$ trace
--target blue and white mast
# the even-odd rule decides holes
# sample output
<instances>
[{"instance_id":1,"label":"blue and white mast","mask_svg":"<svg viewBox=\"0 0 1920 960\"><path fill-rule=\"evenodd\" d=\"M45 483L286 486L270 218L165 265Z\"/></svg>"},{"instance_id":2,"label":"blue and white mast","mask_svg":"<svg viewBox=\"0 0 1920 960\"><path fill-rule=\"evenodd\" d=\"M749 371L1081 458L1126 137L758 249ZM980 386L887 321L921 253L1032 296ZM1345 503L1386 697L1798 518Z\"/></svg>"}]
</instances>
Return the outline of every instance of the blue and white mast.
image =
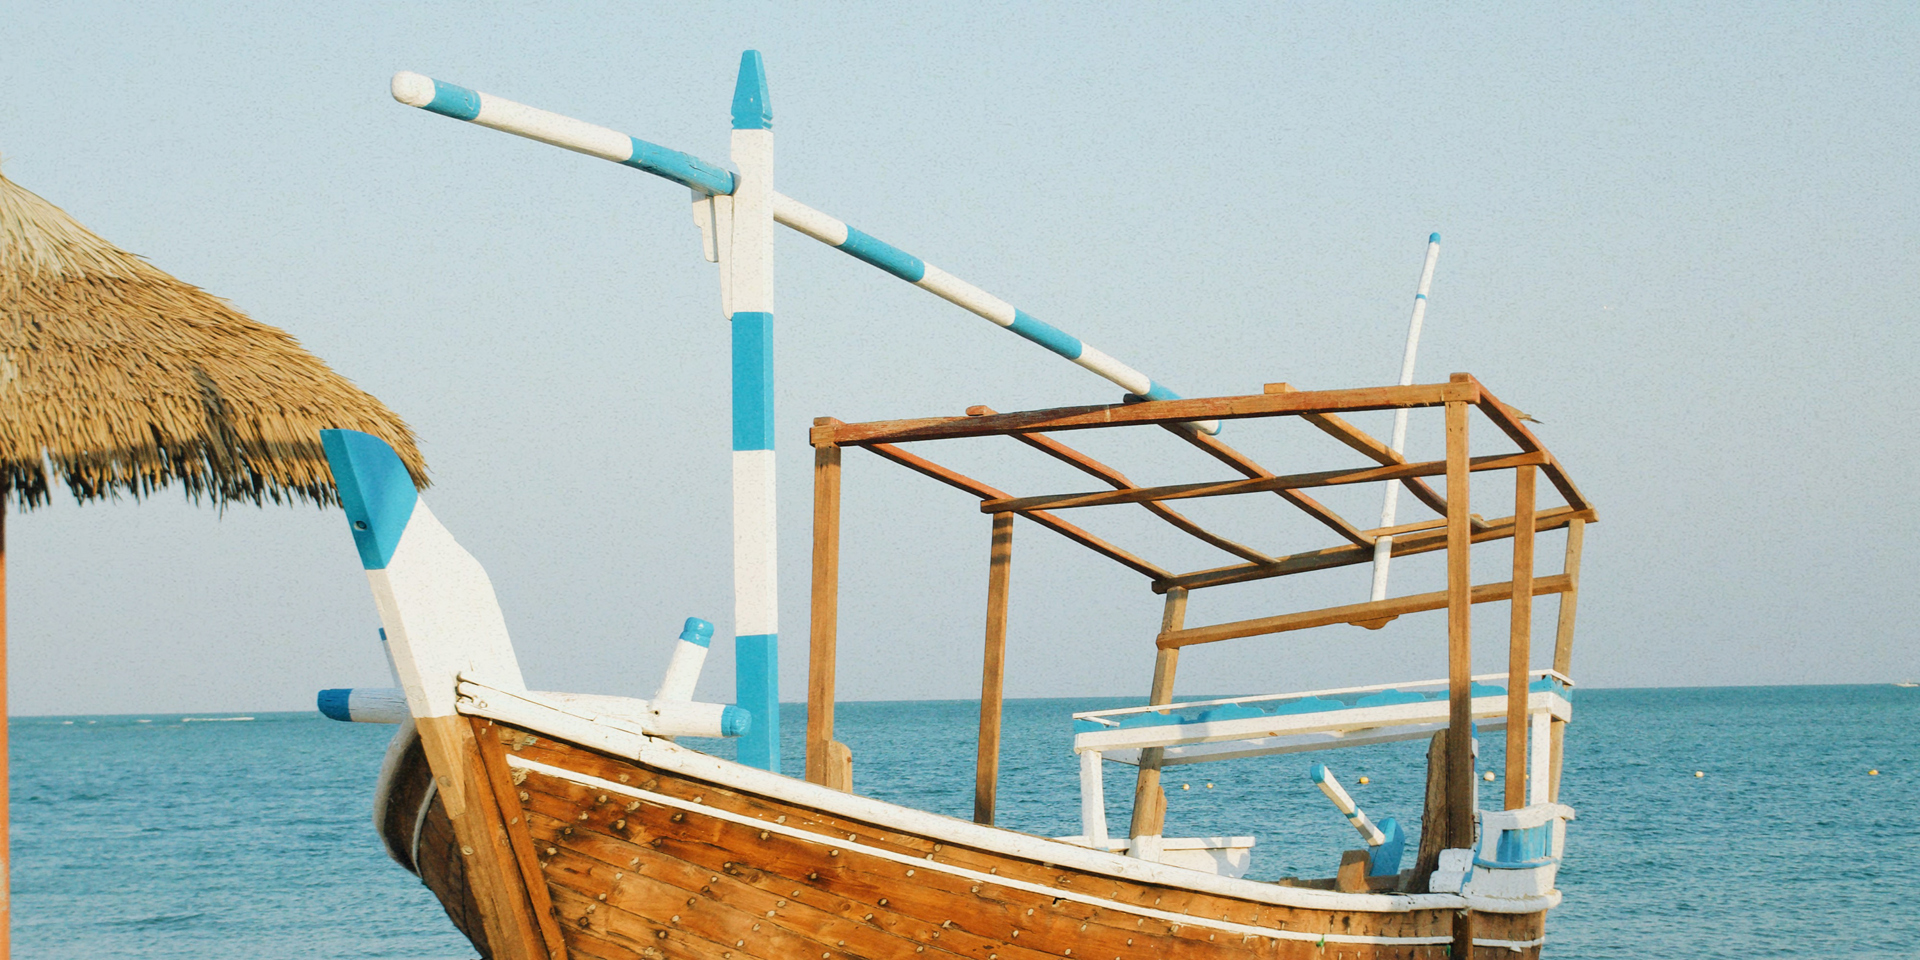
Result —
<instances>
[{"instance_id":1,"label":"blue and white mast","mask_svg":"<svg viewBox=\"0 0 1920 960\"><path fill-rule=\"evenodd\" d=\"M732 394L733 551L734 557L736 704L752 713L752 727L739 743L739 762L775 772L780 770L773 364L773 131L767 84L760 52L749 50L742 55L732 107L731 155L738 172L731 196L717 200L716 219L725 222L717 237L724 309L731 324Z\"/></svg>"}]
</instances>

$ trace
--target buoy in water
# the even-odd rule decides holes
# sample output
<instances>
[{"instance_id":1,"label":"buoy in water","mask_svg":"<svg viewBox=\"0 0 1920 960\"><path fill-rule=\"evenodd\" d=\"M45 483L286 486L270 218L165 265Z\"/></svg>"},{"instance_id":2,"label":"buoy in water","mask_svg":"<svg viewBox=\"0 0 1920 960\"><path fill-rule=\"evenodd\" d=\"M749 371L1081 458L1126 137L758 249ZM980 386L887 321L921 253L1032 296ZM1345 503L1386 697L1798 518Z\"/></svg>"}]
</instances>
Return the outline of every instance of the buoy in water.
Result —
<instances>
[{"instance_id":1,"label":"buoy in water","mask_svg":"<svg viewBox=\"0 0 1920 960\"><path fill-rule=\"evenodd\" d=\"M1358 782L1363 785L1370 783L1370 778L1365 776L1358 777Z\"/></svg>"},{"instance_id":2,"label":"buoy in water","mask_svg":"<svg viewBox=\"0 0 1920 960\"><path fill-rule=\"evenodd\" d=\"M1704 771L1696 771L1693 775L1697 778L1704 778Z\"/></svg>"},{"instance_id":3,"label":"buoy in water","mask_svg":"<svg viewBox=\"0 0 1920 960\"><path fill-rule=\"evenodd\" d=\"M1184 783L1180 786L1182 790L1190 790L1190 785Z\"/></svg>"},{"instance_id":4,"label":"buoy in water","mask_svg":"<svg viewBox=\"0 0 1920 960\"><path fill-rule=\"evenodd\" d=\"M1876 769L1870 769L1867 773L1871 776L1878 776L1880 772Z\"/></svg>"},{"instance_id":5,"label":"buoy in water","mask_svg":"<svg viewBox=\"0 0 1920 960\"><path fill-rule=\"evenodd\" d=\"M1211 782L1209 782L1205 785L1207 789L1213 789L1215 785Z\"/></svg>"},{"instance_id":6,"label":"buoy in water","mask_svg":"<svg viewBox=\"0 0 1920 960\"><path fill-rule=\"evenodd\" d=\"M1486 771L1483 775L1483 779L1488 782L1493 782L1495 779L1495 774L1491 771Z\"/></svg>"}]
</instances>

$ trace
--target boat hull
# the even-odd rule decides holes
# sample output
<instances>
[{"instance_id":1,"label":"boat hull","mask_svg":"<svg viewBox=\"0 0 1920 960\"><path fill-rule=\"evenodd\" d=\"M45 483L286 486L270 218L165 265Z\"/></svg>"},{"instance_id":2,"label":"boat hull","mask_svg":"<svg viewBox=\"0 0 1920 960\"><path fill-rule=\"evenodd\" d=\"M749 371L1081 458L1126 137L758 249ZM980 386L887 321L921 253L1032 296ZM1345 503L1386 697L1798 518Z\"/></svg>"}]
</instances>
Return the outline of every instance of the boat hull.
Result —
<instances>
[{"instance_id":1,"label":"boat hull","mask_svg":"<svg viewBox=\"0 0 1920 960\"><path fill-rule=\"evenodd\" d=\"M1125 876L1123 857L1112 872L1061 865L847 816L812 804L742 789L648 763L611 756L516 727L476 721L476 734L505 760L513 795L501 798L501 825L536 865L548 936L563 941L567 956L604 959L966 957L987 960L1054 958L1448 958L1459 906L1408 906L1419 898L1379 894L1339 894L1350 909L1280 904ZM381 823L390 847L412 850L412 865L482 955L491 957L446 814L431 793L394 791L392 796L420 796L425 810L413 825L391 810ZM1544 927L1544 912L1472 914L1475 945L1502 957L1537 958ZM425 755L396 767L390 777L416 780L426 773Z\"/></svg>"}]
</instances>

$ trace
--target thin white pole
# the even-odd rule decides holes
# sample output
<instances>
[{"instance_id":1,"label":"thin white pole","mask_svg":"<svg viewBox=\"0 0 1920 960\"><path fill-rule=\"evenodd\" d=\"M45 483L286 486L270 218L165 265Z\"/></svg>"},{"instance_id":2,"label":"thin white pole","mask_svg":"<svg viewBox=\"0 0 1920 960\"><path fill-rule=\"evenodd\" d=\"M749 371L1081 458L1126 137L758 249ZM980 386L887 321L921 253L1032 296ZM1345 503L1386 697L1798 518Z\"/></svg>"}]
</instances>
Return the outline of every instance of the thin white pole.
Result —
<instances>
[{"instance_id":1,"label":"thin white pole","mask_svg":"<svg viewBox=\"0 0 1920 960\"><path fill-rule=\"evenodd\" d=\"M1431 233L1411 315L1398 384L1405 386L1413 384L1415 360L1430 288L1440 248L1440 234ZM1373 572L1370 600L1377 601L1385 599L1393 537L1380 535L1374 543ZM1400 480L1389 480L1386 487L1380 527L1392 527L1395 522L1401 484ZM1390 448L1396 453L1403 453L1408 423L1408 409L1396 409Z\"/></svg>"}]
</instances>

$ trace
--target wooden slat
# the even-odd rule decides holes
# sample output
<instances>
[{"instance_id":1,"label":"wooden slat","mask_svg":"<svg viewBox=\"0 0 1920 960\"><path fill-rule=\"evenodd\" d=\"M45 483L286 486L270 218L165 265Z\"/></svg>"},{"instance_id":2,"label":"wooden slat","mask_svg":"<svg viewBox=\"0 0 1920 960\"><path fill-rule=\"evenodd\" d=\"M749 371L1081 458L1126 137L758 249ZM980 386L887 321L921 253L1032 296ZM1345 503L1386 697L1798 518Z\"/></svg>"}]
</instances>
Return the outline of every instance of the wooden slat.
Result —
<instances>
[{"instance_id":1,"label":"wooden slat","mask_svg":"<svg viewBox=\"0 0 1920 960\"><path fill-rule=\"evenodd\" d=\"M1471 848L1473 837L1473 763L1470 750L1472 649L1471 644L1471 592L1468 451L1468 413L1466 404L1457 402L1446 404L1445 421L1449 510L1447 529L1447 588L1449 681L1448 774L1448 848Z\"/></svg>"},{"instance_id":2,"label":"wooden slat","mask_svg":"<svg viewBox=\"0 0 1920 960\"><path fill-rule=\"evenodd\" d=\"M1334 414L1304 414L1303 419L1352 449L1384 465L1406 462L1403 455L1395 451L1388 445ZM1446 510L1445 498L1423 481L1415 479L1404 482L1405 486L1414 497L1444 517ZM1272 383L1266 385L1266 393L1290 393L1298 391L1288 383Z\"/></svg>"},{"instance_id":3,"label":"wooden slat","mask_svg":"<svg viewBox=\"0 0 1920 960\"><path fill-rule=\"evenodd\" d=\"M1370 562L1373 548L1343 545L1279 557L1267 564L1250 563L1197 571L1161 579L1153 584L1153 591L1163 593L1173 588L1196 589ZM1391 554L1396 557L1444 549L1447 543L1444 529L1395 538ZM1536 531L1551 530L1566 526L1574 519L1591 519L1591 513L1563 507L1536 513ZM1510 537L1513 533L1513 517L1485 521L1483 527L1474 530L1472 538L1475 543Z\"/></svg>"},{"instance_id":4,"label":"wooden slat","mask_svg":"<svg viewBox=\"0 0 1920 960\"><path fill-rule=\"evenodd\" d=\"M996 802L1005 669L1005 654L1014 513L1004 512L993 515L991 534L989 572L974 805L974 821L989 826L993 825Z\"/></svg>"},{"instance_id":5,"label":"wooden slat","mask_svg":"<svg viewBox=\"0 0 1920 960\"><path fill-rule=\"evenodd\" d=\"M837 660L837 616L839 573L841 447L827 444L815 449L812 573L807 724L805 752L805 776L808 781L824 785L829 784L832 761L829 745L833 742Z\"/></svg>"},{"instance_id":6,"label":"wooden slat","mask_svg":"<svg viewBox=\"0 0 1920 960\"><path fill-rule=\"evenodd\" d=\"M1249 457L1237 450L1185 423L1163 425L1171 431L1249 478L1259 479L1270 478L1274 475ZM1370 547L1372 542L1336 512L1303 493L1289 489L1279 489L1274 492L1353 543Z\"/></svg>"},{"instance_id":7,"label":"wooden slat","mask_svg":"<svg viewBox=\"0 0 1920 960\"><path fill-rule=\"evenodd\" d=\"M1545 450L1544 446L1520 418L1520 413L1494 396L1482 386L1477 405L1493 424L1500 429L1524 451ZM1557 461L1550 457L1545 467L1547 477L1568 504L1578 509L1591 509L1591 505Z\"/></svg>"},{"instance_id":8,"label":"wooden slat","mask_svg":"<svg viewBox=\"0 0 1920 960\"><path fill-rule=\"evenodd\" d=\"M483 770L495 801L523 887L528 896L532 917L537 924L549 960L567 960L568 952L553 912L550 893L524 820L526 816L509 770L500 736L518 735L504 727L495 727L491 721L471 716L468 720L475 739Z\"/></svg>"},{"instance_id":9,"label":"wooden slat","mask_svg":"<svg viewBox=\"0 0 1920 960\"><path fill-rule=\"evenodd\" d=\"M1172 577L1171 573L1047 512L1034 512L1026 515L1029 519L1143 574L1158 579ZM1007 498L1007 493L889 444L873 443L864 445L866 449L918 472L984 499Z\"/></svg>"},{"instance_id":10,"label":"wooden slat","mask_svg":"<svg viewBox=\"0 0 1920 960\"><path fill-rule=\"evenodd\" d=\"M1164 759L1164 747L1150 747L1142 750L1139 760L1129 834L1130 838L1159 835L1163 832L1166 798L1161 781L1161 765ZM1149 697L1150 706L1172 703L1179 655L1178 649L1162 649L1157 651ZM1168 591L1163 611L1161 634L1183 629L1188 593L1184 590Z\"/></svg>"},{"instance_id":11,"label":"wooden slat","mask_svg":"<svg viewBox=\"0 0 1920 960\"><path fill-rule=\"evenodd\" d=\"M1388 386L1319 391L1303 391L1287 394L1204 398L1059 408L975 417L941 417L813 427L812 442L851 445L1001 435L1033 431L1074 430L1120 425L1171 424L1195 421L1436 406L1451 401L1478 402L1478 385L1467 382L1405 386Z\"/></svg>"},{"instance_id":12,"label":"wooden slat","mask_svg":"<svg viewBox=\"0 0 1920 960\"><path fill-rule=\"evenodd\" d=\"M1043 495L982 501L981 512L994 513L1003 511L1024 512L1036 509L1061 509L1168 500L1189 499L1405 479L1410 477L1443 475L1447 469L1445 460L1333 470L1226 481L1201 482L1103 491ZM1469 469L1480 471L1539 466L1547 458L1541 452L1472 458Z\"/></svg>"},{"instance_id":13,"label":"wooden slat","mask_svg":"<svg viewBox=\"0 0 1920 960\"><path fill-rule=\"evenodd\" d=\"M1530 465L1519 468L1515 473L1516 490L1515 505L1516 531L1513 539L1509 651L1508 698L1504 787L1506 809L1513 810L1526 806L1526 777L1529 736L1527 684L1531 652L1531 628L1534 564L1535 468Z\"/></svg>"},{"instance_id":14,"label":"wooden slat","mask_svg":"<svg viewBox=\"0 0 1920 960\"><path fill-rule=\"evenodd\" d=\"M1014 435L1018 440L1120 489L1134 488L1135 484L1117 470L1046 435L1029 433ZM1147 503L1145 508L1176 528L1210 545L1246 560L1268 563L1272 557L1265 552L1211 532L1173 509L1157 503ZM994 412L984 407L970 408L969 413L978 408L983 415Z\"/></svg>"},{"instance_id":15,"label":"wooden slat","mask_svg":"<svg viewBox=\"0 0 1920 960\"><path fill-rule=\"evenodd\" d=\"M1554 669L1564 676L1571 676L1571 661L1579 587L1581 559L1584 541L1584 522L1575 522L1568 526L1567 542L1563 571L1569 582L1569 589L1562 594L1559 604L1554 660ZM1550 766L1551 776L1548 793L1550 801L1558 802L1564 746L1565 722L1556 719L1552 723L1550 734Z\"/></svg>"},{"instance_id":16,"label":"wooden slat","mask_svg":"<svg viewBox=\"0 0 1920 960\"><path fill-rule=\"evenodd\" d=\"M1346 623L1360 623L1391 618L1410 613L1448 608L1451 594L1446 590L1366 602L1191 628L1163 634L1155 642L1160 649L1169 649L1233 639L1287 632ZM1516 586L1511 581L1473 586L1470 592L1472 604L1511 600ZM1568 588L1565 577L1554 576L1535 579L1531 588L1534 595L1559 592Z\"/></svg>"}]
</instances>

